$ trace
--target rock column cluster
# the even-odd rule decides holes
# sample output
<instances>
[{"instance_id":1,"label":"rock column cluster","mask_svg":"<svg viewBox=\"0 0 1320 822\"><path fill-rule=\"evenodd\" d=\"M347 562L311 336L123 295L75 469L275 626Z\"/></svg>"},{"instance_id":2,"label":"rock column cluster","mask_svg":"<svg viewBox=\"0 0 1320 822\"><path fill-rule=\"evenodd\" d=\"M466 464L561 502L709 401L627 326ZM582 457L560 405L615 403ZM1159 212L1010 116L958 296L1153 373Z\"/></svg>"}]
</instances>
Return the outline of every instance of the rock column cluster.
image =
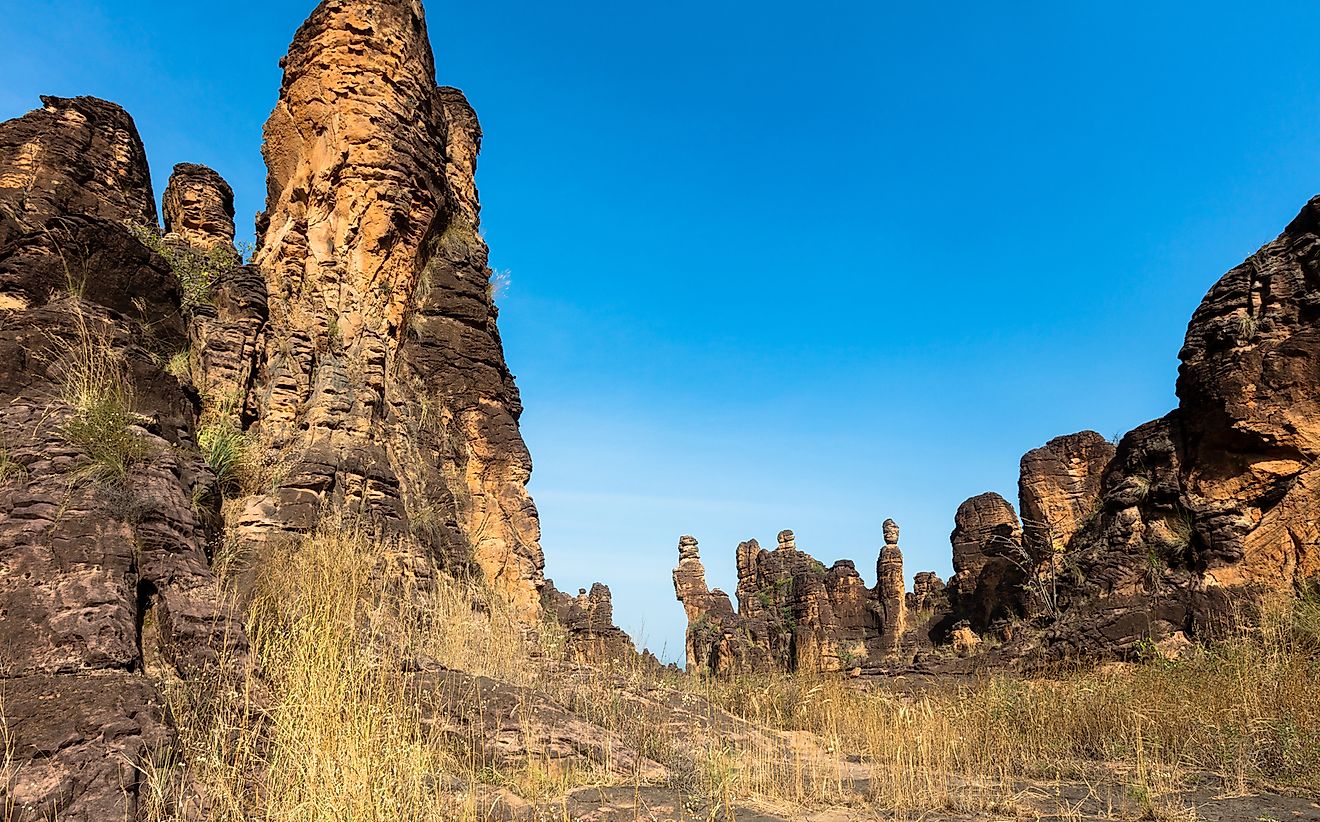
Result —
<instances>
[{"instance_id":1,"label":"rock column cluster","mask_svg":"<svg viewBox=\"0 0 1320 822\"><path fill-rule=\"evenodd\" d=\"M164 366L188 345L177 279L166 261L139 242L129 226L155 225L156 209L144 150L131 118L118 106L92 98L45 98L43 108L0 125L0 695L7 747L16 769L0 801L21 818L81 820L134 819L144 787L138 765L170 747L173 737L155 681L157 677L214 676L219 662L242 663L247 647L243 625L226 607L207 561L219 499L215 477L198 454L195 408L187 390Z\"/></svg>"},{"instance_id":2,"label":"rock column cluster","mask_svg":"<svg viewBox=\"0 0 1320 822\"><path fill-rule=\"evenodd\" d=\"M780 531L774 551L763 550L754 539L737 546L737 611L723 591L708 589L695 538L684 536L679 543L679 563L674 572L675 592L688 613L688 669L722 674L734 671L853 671L910 658L914 639L910 630L901 551L898 547L898 526L890 519L884 525L885 544L877 560L878 582L875 588L866 587L852 561L842 559L829 568L799 548L793 531Z\"/></svg>"}]
</instances>

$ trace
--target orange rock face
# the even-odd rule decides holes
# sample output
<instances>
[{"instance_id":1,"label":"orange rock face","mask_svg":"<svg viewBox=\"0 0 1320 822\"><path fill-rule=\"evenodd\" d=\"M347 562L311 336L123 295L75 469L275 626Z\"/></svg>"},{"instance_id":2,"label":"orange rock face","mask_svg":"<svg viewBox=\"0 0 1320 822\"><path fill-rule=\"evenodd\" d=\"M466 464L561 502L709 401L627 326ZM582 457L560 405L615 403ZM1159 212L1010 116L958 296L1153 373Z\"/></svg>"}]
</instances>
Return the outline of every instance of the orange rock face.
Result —
<instances>
[{"instance_id":1,"label":"orange rock face","mask_svg":"<svg viewBox=\"0 0 1320 822\"><path fill-rule=\"evenodd\" d=\"M410 536L414 554L401 560L422 576L434 568L473 567L528 620L538 614L543 565L537 513L525 489L532 463L518 429L520 398L502 354L473 177L481 135L474 113L457 90L436 87L434 65L420 4L412 0L325 0L298 31L286 60L280 99L264 130L269 190L255 260L265 278L270 308L263 359L254 389L252 428L291 470L277 488L246 501L241 536L258 543L277 532L309 529L326 505L360 516L384 533Z\"/></svg>"},{"instance_id":2,"label":"orange rock face","mask_svg":"<svg viewBox=\"0 0 1320 822\"><path fill-rule=\"evenodd\" d=\"M1100 514L1101 478L1116 452L1113 445L1092 430L1053 439L1046 445L1028 452L1021 460L1019 487L1020 512L1026 547L1036 561L1044 561L1050 554L1066 551L1074 536L1086 523Z\"/></svg>"},{"instance_id":3,"label":"orange rock face","mask_svg":"<svg viewBox=\"0 0 1320 822\"><path fill-rule=\"evenodd\" d=\"M1215 283L1193 316L1182 352L1178 383L1184 447L1184 491L1188 508L1194 513L1194 547L1206 587L1228 587L1300 583L1320 575L1320 337L1320 197L1310 201L1282 234Z\"/></svg>"}]
</instances>

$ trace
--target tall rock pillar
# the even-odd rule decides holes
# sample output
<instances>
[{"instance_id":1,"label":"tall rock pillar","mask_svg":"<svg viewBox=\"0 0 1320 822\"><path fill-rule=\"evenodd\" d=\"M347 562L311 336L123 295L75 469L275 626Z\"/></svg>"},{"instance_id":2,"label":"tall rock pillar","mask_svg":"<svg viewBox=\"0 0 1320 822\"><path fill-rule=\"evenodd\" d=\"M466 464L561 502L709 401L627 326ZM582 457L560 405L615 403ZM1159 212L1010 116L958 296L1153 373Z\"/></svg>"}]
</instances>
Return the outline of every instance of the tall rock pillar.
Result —
<instances>
[{"instance_id":1,"label":"tall rock pillar","mask_svg":"<svg viewBox=\"0 0 1320 822\"><path fill-rule=\"evenodd\" d=\"M307 530L327 508L360 518L381 534L403 536L416 572L473 567L526 619L538 614L543 567L537 512L525 488L532 464L518 429L521 401L502 353L474 179L481 134L474 112L458 90L438 87L421 4L415 0L324 0L300 28L286 57L280 98L265 128L264 154L268 168L266 211L259 217L257 261L271 296L264 365L258 378L254 429L270 452L292 467L273 490L249 499L240 522L240 535L258 544L272 533Z\"/></svg>"},{"instance_id":2,"label":"tall rock pillar","mask_svg":"<svg viewBox=\"0 0 1320 822\"><path fill-rule=\"evenodd\" d=\"M902 554L898 545L899 527L893 519L887 519L883 524L884 545L877 560L877 594L884 619L882 644L886 653L894 654L898 652L906 629L906 590Z\"/></svg>"}]
</instances>

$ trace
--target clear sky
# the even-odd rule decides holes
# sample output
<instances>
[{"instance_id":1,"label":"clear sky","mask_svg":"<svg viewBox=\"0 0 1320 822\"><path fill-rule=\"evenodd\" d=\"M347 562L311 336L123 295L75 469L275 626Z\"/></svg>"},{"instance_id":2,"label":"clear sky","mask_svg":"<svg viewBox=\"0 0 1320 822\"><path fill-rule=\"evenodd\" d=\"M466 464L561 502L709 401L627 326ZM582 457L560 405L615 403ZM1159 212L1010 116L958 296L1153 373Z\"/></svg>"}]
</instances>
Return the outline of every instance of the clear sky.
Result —
<instances>
[{"instance_id":1,"label":"clear sky","mask_svg":"<svg viewBox=\"0 0 1320 822\"><path fill-rule=\"evenodd\" d=\"M441 82L465 89L487 133L478 177L493 265L511 277L499 304L506 351L525 398L524 432L536 463L531 489L541 511L548 573L567 591L600 579L612 586L618 623L671 660L682 655L683 618L669 579L681 533L699 537L711 583L733 590L735 544L752 536L769 546L784 527L820 559L853 558L870 583L886 516L901 523L908 570L950 571L948 534L959 502L990 489L1015 500L1018 458L1055 435L1091 428L1111 437L1173 408L1177 355L1189 314L1215 279L1281 230L1320 185L1320 3L1026 3L732 2L427 2ZM0 0L0 118L38 107L37 94L96 94L126 106L144 135L158 194L176 161L205 162L234 185L244 235L265 194L259 131L278 94L279 60L312 1Z\"/></svg>"}]
</instances>

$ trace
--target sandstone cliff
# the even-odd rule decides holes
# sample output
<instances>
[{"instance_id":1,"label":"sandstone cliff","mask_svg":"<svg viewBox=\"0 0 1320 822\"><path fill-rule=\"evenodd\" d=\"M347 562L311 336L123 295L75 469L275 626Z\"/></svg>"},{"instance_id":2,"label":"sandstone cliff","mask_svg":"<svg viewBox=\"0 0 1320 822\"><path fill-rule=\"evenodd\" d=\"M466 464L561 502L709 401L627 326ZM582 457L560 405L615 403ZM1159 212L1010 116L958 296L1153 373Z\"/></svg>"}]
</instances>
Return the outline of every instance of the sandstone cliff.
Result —
<instances>
[{"instance_id":1,"label":"sandstone cliff","mask_svg":"<svg viewBox=\"0 0 1320 822\"><path fill-rule=\"evenodd\" d=\"M159 676L200 675L223 659L236 664L246 651L243 627L224 606L208 564L208 523L214 523L219 499L215 476L197 453L195 398L164 366L187 343L180 288L168 261L140 244L124 223L155 223L156 214L146 158L133 122L121 108L99 100L46 98L44 108L0 125L0 454L0 702L22 778L7 787L6 802L20 817L99 821L135 817L142 777L138 766L169 747L171 736L153 680Z\"/></svg>"},{"instance_id":2,"label":"sandstone cliff","mask_svg":"<svg viewBox=\"0 0 1320 822\"><path fill-rule=\"evenodd\" d=\"M382 534L407 536L399 563L423 578L437 567L457 572L470 564L527 619L538 613L543 566L536 509L525 489L532 463L517 427L521 401L502 354L474 180L481 133L475 115L459 91L436 86L433 59L420 4L412 0L373 2L325 0L298 31L286 60L280 98L265 128L263 151L269 169L266 211L259 217L256 262L265 277L271 311L251 401L253 434L288 467L285 477L245 500L240 526L243 539L259 544L279 532L308 530L326 505L362 517Z\"/></svg>"},{"instance_id":3,"label":"sandstone cliff","mask_svg":"<svg viewBox=\"0 0 1320 822\"><path fill-rule=\"evenodd\" d=\"M163 196L161 231L143 146L130 116L111 102L43 97L45 108L0 125L0 675L0 704L20 777L3 787L3 801L23 818L136 819L144 768L169 752L173 735L157 686L160 681L209 678L244 667L248 648L242 619L225 605L209 565L215 557L285 548L327 514L359 525L389 548L386 572L423 584L443 573L478 578L528 626L541 618L543 577L537 513L526 490L532 462L518 429L520 399L502 352L474 178L481 128L460 91L438 86L421 6L412 0L325 0L298 32L283 64L284 83L264 135L269 191L251 264L235 248L233 191L214 170L187 162L176 166ZM552 590L549 600L585 656L632 652L631 641L612 624L608 588L565 606Z\"/></svg>"}]
</instances>

